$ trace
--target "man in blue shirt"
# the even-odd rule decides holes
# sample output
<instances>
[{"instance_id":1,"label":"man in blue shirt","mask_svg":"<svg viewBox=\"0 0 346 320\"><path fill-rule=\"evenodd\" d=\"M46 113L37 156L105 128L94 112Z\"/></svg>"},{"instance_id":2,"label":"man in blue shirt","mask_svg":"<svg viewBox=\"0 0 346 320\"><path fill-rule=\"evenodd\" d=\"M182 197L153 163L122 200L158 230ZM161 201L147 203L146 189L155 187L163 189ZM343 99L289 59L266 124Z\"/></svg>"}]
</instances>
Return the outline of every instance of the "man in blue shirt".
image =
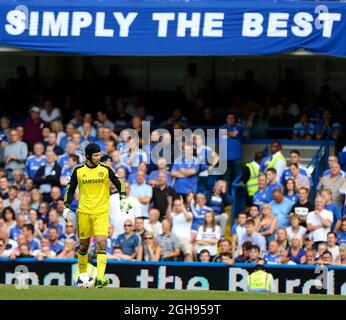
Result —
<instances>
[{"instance_id":1,"label":"man in blue shirt","mask_svg":"<svg viewBox=\"0 0 346 320\"><path fill-rule=\"evenodd\" d=\"M335 164L338 164L339 162L339 161L338 157L334 156L329 156L328 159L328 163L329 169L325 170L323 173L323 177L326 176L331 176L331 172L330 168ZM345 178L346 178L346 174L345 171L341 170L340 171L340 175Z\"/></svg>"},{"instance_id":2,"label":"man in blue shirt","mask_svg":"<svg viewBox=\"0 0 346 320\"><path fill-rule=\"evenodd\" d=\"M324 189L320 191L320 195L321 195L325 202L325 210L331 211L333 214L333 222L330 228L331 231L335 231L339 229L341 224L342 214L341 209L338 204L334 203L333 204L332 195L332 191L329 189Z\"/></svg>"},{"instance_id":3,"label":"man in blue shirt","mask_svg":"<svg viewBox=\"0 0 346 320\"><path fill-rule=\"evenodd\" d=\"M9 235L10 239L11 239L16 241L18 235L21 233L26 221L25 216L22 214L18 214L18 215L16 218L16 225L9 230Z\"/></svg>"},{"instance_id":4,"label":"man in blue shirt","mask_svg":"<svg viewBox=\"0 0 346 320\"><path fill-rule=\"evenodd\" d=\"M243 235L238 244L238 248L246 241L250 241L253 245L257 245L260 249L262 253L266 252L267 248L266 245L266 241L264 237L262 235L255 231L255 224L254 220L251 219L247 220L247 221L245 225L246 231Z\"/></svg>"},{"instance_id":5,"label":"man in blue shirt","mask_svg":"<svg viewBox=\"0 0 346 320\"><path fill-rule=\"evenodd\" d=\"M117 239L116 240L116 246L120 246L124 254L127 255L131 256L132 259L135 259L137 254L138 247L140 243L140 238L133 231L133 225L132 220L128 219L124 221L124 225L125 233L119 235Z\"/></svg>"},{"instance_id":6,"label":"man in blue shirt","mask_svg":"<svg viewBox=\"0 0 346 320\"><path fill-rule=\"evenodd\" d=\"M271 195L268 194L267 189L267 180L265 175L264 174L260 174L258 178L258 185L259 189L256 192L253 197L253 203L261 207L263 203L268 203L270 202L272 198Z\"/></svg>"},{"instance_id":7,"label":"man in blue shirt","mask_svg":"<svg viewBox=\"0 0 346 320\"><path fill-rule=\"evenodd\" d=\"M298 165L299 169L299 173L309 178L310 184L312 184L312 179L310 174L307 169L299 163L300 161L300 152L297 150L291 150L289 156L290 154L290 159L289 164L290 164L294 163ZM280 181L281 185L284 185L286 181L290 176L291 178L291 173L289 167L289 166L285 168L282 175L281 176Z\"/></svg>"},{"instance_id":8,"label":"man in blue shirt","mask_svg":"<svg viewBox=\"0 0 346 320\"><path fill-rule=\"evenodd\" d=\"M226 124L220 127L220 129L227 129L227 169L223 180L229 181L228 186L230 187L232 183L237 177L241 175L242 165L242 148L241 141L243 134L243 128L241 124L237 123L237 118L235 113L229 112L226 118ZM225 160L224 158L220 161Z\"/></svg>"},{"instance_id":9,"label":"man in blue shirt","mask_svg":"<svg viewBox=\"0 0 346 320\"><path fill-rule=\"evenodd\" d=\"M40 241L34 237L34 234L35 230L33 225L31 224L25 224L23 227L22 233L26 238L28 247L33 251L35 250L39 250L40 248Z\"/></svg>"},{"instance_id":10,"label":"man in blue shirt","mask_svg":"<svg viewBox=\"0 0 346 320\"><path fill-rule=\"evenodd\" d=\"M197 189L199 166L200 168L199 162L197 158L193 156L193 149L191 145L185 145L183 154L176 159L173 165L171 173L172 178L175 178L174 188L177 194L185 196L191 192L196 193Z\"/></svg>"},{"instance_id":11,"label":"man in blue shirt","mask_svg":"<svg viewBox=\"0 0 346 320\"><path fill-rule=\"evenodd\" d=\"M83 160L83 155L77 150L76 145L74 142L70 142L67 144L67 148L66 153L65 153L59 157L57 162L58 164L62 169L63 170L68 167L68 163L69 159L72 155L76 155L78 158L78 163L82 162Z\"/></svg>"},{"instance_id":12,"label":"man in blue shirt","mask_svg":"<svg viewBox=\"0 0 346 320\"><path fill-rule=\"evenodd\" d=\"M272 199L272 194L274 190L282 190L282 186L276 182L277 180L277 173L275 168L268 168L266 172L267 184L266 191L265 189L266 194L266 198L269 203L273 198Z\"/></svg>"},{"instance_id":13,"label":"man in blue shirt","mask_svg":"<svg viewBox=\"0 0 346 320\"><path fill-rule=\"evenodd\" d=\"M269 203L271 205L273 214L276 217L277 221L277 228L286 228L290 226L290 215L291 209L294 203L283 195L281 189L275 189L272 194L272 196L273 200Z\"/></svg>"},{"instance_id":14,"label":"man in blue shirt","mask_svg":"<svg viewBox=\"0 0 346 320\"><path fill-rule=\"evenodd\" d=\"M60 252L64 249L64 247L62 243L58 240L59 238L59 233L57 228L55 227L53 227L49 229L49 233L48 237L50 242L50 249L56 253L58 254Z\"/></svg>"},{"instance_id":15,"label":"man in blue shirt","mask_svg":"<svg viewBox=\"0 0 346 320\"><path fill-rule=\"evenodd\" d=\"M34 150L34 154L28 157L25 164L24 172L26 176L32 179L34 179L36 173L40 166L42 166L46 164L46 158L44 154L43 156L44 148L44 147L42 143L38 142L39 143L35 143L33 150Z\"/></svg>"},{"instance_id":16,"label":"man in blue shirt","mask_svg":"<svg viewBox=\"0 0 346 320\"><path fill-rule=\"evenodd\" d=\"M79 159L78 156L73 154L69 156L69 159L66 166L63 168L61 173L60 178L61 191L64 196L66 189L66 187L67 185L70 180L74 167L78 165L79 161L78 163Z\"/></svg>"}]
</instances>

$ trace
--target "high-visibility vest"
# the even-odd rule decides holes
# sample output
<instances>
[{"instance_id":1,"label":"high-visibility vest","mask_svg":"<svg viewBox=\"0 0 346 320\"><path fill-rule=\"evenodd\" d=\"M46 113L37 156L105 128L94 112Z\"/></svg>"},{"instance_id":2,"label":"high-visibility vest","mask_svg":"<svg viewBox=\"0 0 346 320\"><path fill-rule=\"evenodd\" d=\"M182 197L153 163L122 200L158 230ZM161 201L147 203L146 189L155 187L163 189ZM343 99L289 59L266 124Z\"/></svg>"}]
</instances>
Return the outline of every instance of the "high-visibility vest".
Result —
<instances>
[{"instance_id":1,"label":"high-visibility vest","mask_svg":"<svg viewBox=\"0 0 346 320\"><path fill-rule=\"evenodd\" d=\"M288 166L287 165L286 159L285 158L281 152L277 152L277 153L270 161L268 165L268 168L275 168L276 170L276 164L280 159L283 160L284 164L284 167Z\"/></svg>"},{"instance_id":2,"label":"high-visibility vest","mask_svg":"<svg viewBox=\"0 0 346 320\"><path fill-rule=\"evenodd\" d=\"M250 173L250 177L246 184L247 186L248 195L251 196L253 196L256 192L258 189L258 182L259 168L259 164L255 161L253 161L246 164L246 165L249 169Z\"/></svg>"},{"instance_id":3,"label":"high-visibility vest","mask_svg":"<svg viewBox=\"0 0 346 320\"><path fill-rule=\"evenodd\" d=\"M271 290L271 284L273 277L271 274L266 272L262 270L258 270L249 275L247 280L248 286L248 291L253 291L270 292Z\"/></svg>"}]
</instances>

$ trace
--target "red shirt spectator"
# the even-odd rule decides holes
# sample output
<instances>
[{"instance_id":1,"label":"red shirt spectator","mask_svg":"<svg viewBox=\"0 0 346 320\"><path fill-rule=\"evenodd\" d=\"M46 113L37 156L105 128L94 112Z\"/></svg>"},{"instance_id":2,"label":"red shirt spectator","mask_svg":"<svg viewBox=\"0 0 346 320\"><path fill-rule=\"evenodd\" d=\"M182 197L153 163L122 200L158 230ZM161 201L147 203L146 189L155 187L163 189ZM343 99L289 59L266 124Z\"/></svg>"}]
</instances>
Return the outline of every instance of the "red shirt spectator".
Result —
<instances>
[{"instance_id":1,"label":"red shirt spectator","mask_svg":"<svg viewBox=\"0 0 346 320\"><path fill-rule=\"evenodd\" d=\"M42 131L44 124L40 118L40 108L36 106L33 106L29 111L30 116L29 117L25 122L24 127L24 139L28 144L30 149L32 149L32 147L35 143L43 140Z\"/></svg>"}]
</instances>

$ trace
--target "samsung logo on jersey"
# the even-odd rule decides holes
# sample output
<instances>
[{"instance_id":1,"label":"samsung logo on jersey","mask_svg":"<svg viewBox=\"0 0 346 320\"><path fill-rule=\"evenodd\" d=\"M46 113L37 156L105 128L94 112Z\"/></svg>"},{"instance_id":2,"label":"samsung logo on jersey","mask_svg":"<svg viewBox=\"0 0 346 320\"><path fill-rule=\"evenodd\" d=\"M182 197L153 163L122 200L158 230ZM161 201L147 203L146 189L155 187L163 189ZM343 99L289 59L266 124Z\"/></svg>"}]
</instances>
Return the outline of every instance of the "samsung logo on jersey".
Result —
<instances>
[{"instance_id":1,"label":"samsung logo on jersey","mask_svg":"<svg viewBox=\"0 0 346 320\"><path fill-rule=\"evenodd\" d=\"M100 183L104 183L104 179L83 179L82 182L84 184L91 184Z\"/></svg>"}]
</instances>

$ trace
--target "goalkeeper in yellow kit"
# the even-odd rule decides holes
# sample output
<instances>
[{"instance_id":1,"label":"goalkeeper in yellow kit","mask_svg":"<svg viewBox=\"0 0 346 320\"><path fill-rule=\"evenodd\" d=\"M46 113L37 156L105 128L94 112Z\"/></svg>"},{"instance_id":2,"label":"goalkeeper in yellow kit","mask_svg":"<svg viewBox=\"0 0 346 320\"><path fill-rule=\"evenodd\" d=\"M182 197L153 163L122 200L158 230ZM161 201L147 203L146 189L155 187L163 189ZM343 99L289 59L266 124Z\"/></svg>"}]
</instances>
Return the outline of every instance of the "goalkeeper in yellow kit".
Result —
<instances>
[{"instance_id":1,"label":"goalkeeper in yellow kit","mask_svg":"<svg viewBox=\"0 0 346 320\"><path fill-rule=\"evenodd\" d=\"M66 221L72 221L77 225L79 242L78 255L78 263L79 273L83 273L87 272L88 256L88 252L90 241L90 237L95 237L97 251L97 277L95 280L95 286L101 288L109 284L109 279L104 278L107 260L106 259L106 246L108 234L110 205L110 190L109 179L116 187L120 195L120 209L128 212L131 206L126 199L126 194L124 184L117 176L114 170L107 165L100 162L101 154L100 148L97 144L91 143L86 146L85 151L86 162L80 165L76 166L72 173L70 181L67 186L64 198L65 206L63 216ZM78 215L69 209L77 186L79 187L80 198L78 205Z\"/></svg>"}]
</instances>

